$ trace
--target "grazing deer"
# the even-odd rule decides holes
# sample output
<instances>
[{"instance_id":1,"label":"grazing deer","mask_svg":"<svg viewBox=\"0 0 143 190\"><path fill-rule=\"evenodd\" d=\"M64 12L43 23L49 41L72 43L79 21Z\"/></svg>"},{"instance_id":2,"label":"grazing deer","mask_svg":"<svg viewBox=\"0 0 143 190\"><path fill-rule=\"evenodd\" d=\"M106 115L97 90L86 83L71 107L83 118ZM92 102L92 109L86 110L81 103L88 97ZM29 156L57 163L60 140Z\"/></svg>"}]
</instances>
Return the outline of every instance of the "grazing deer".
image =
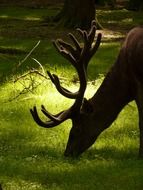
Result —
<instances>
[{"instance_id":1,"label":"grazing deer","mask_svg":"<svg viewBox=\"0 0 143 190\"><path fill-rule=\"evenodd\" d=\"M140 140L139 155L141 157L143 157L143 27L137 27L131 30L128 34L124 42L117 59L115 63L107 74L104 80L99 88L92 98L88 100L85 99L84 96L87 84L87 67L89 62L91 58L96 52L100 44L101 40L101 32L97 36L96 42L93 44L94 39L96 31L95 21L93 21L90 31L88 32L78 29L78 31L82 37L84 44L82 48L74 35L70 34L69 35L74 45L74 47L60 39L53 43L61 55L71 62L71 63L75 68L79 76L80 86L77 92L73 93L61 86L58 76L47 72L51 80L55 86L58 91L64 96L71 99L76 99L72 106L68 109L61 112L55 115L50 114L42 104L41 110L49 119L48 121L44 122L39 118L36 107L30 110L34 120L39 125L46 128L51 128L56 126L68 119L72 119L72 127L70 132L68 141L67 146L65 152L65 156L78 156L91 146L96 140L100 133L107 129L117 117L120 112L124 107L126 105L134 99L138 107L139 117Z\"/></svg>"}]
</instances>

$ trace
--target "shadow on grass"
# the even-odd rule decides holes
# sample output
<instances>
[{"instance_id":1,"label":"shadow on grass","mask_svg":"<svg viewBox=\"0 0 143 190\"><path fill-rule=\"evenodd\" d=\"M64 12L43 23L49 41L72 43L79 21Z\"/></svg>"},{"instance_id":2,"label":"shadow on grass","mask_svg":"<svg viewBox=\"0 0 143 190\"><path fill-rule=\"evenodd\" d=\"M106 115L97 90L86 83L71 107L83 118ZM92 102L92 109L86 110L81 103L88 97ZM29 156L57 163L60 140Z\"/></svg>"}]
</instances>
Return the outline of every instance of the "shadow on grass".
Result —
<instances>
[{"instance_id":1,"label":"shadow on grass","mask_svg":"<svg viewBox=\"0 0 143 190\"><path fill-rule=\"evenodd\" d=\"M100 189L116 189L129 190L140 189L142 185L142 180L143 174L142 172L143 168L143 164L140 160L133 158L131 159L132 156L131 153L129 158L126 153L122 155L123 153L119 151L115 151L110 148L106 149L106 155L112 154L112 157L104 157L104 150L96 151L96 156L90 156L90 153L76 160L70 159L66 159L57 154L60 153L53 148L49 148L49 146L44 147L39 145L38 147L32 146L25 144L25 146L21 146L21 149L18 155L15 151L7 155L7 157L1 157L0 160L1 167L0 174L5 178L16 181L20 184L20 180L24 181L30 184L34 183L39 184L45 189L95 189L95 188ZM28 149L32 149L31 154L27 154L27 152L24 152ZM5 181L6 180L2 180L3 186L6 186ZM121 155L126 157L122 160ZM105 180L103 183L103 179Z\"/></svg>"},{"instance_id":2,"label":"shadow on grass","mask_svg":"<svg viewBox=\"0 0 143 190\"><path fill-rule=\"evenodd\" d=\"M28 46L26 50L26 45L25 43L21 50L20 48L17 49L12 47L10 48L1 48L3 52L0 56L1 57L0 64L0 74L1 78L3 81L8 78L12 76L18 75L23 73L29 71L30 68L39 68L39 66L36 62L31 59L33 57L39 61L45 69L45 70L49 70L57 74L58 74L58 71L62 77L68 78L69 76L69 72L71 73L70 76L74 78L77 74L75 70L70 63L66 61L63 57L59 55L52 45L52 43L47 41L42 41L39 46L32 54L16 71L17 72L13 72L16 68L16 64L17 66L20 60L21 62L28 53L27 49L31 50L29 46ZM119 43L111 43L101 46L97 53L92 59L89 65L88 76L89 76L89 80L95 80L98 76L100 74L106 74L111 66L115 62L119 49ZM30 44L31 48L32 47L32 43L34 44L33 40ZM18 45L19 47L19 41L18 43L17 47Z\"/></svg>"},{"instance_id":3,"label":"shadow on grass","mask_svg":"<svg viewBox=\"0 0 143 190\"><path fill-rule=\"evenodd\" d=\"M123 34L124 34L132 28L138 25L142 25L143 23L142 16L142 12L140 11L130 11L125 9L121 9L119 10L99 10L98 13L98 18L104 27L109 29L113 31L119 31Z\"/></svg>"},{"instance_id":4,"label":"shadow on grass","mask_svg":"<svg viewBox=\"0 0 143 190\"><path fill-rule=\"evenodd\" d=\"M33 184L37 184L41 186L41 189L54 189L52 190L58 189L73 190L78 188L82 190L95 189L107 189L109 190L114 189L128 190L141 189L142 185L143 169L143 162L137 159L137 149L136 145L132 146L128 146L128 142L124 141L125 145L124 149L120 148L123 142L123 136L131 140L135 144L133 140L133 136L128 133L128 129L123 135L123 131L119 127L121 126L114 126L115 133L112 131L107 131L95 144L91 149L87 151L80 157L78 159L64 158L63 154L66 144L69 132L69 128L65 128L65 124L54 129L44 129L40 128L34 124L31 117L27 112L26 106L24 104L24 109L17 108L10 109L10 113L6 107L4 115L8 112L4 121L1 120L0 137L1 141L0 152L0 179L3 186L9 188L8 184L14 181L20 189L22 184L26 189L31 190ZM40 189L36 185L34 189ZM67 123L69 127L72 123ZM25 185L29 183L29 188ZM2 114L0 118L3 118Z\"/></svg>"},{"instance_id":5,"label":"shadow on grass","mask_svg":"<svg viewBox=\"0 0 143 190\"><path fill-rule=\"evenodd\" d=\"M22 183L24 186L27 182L29 185L29 190L32 190L30 185L35 184L41 185L43 189L72 189L79 189L83 190L94 189L96 188L101 190L106 188L110 190L113 189L129 190L140 189L142 182L143 172L142 174L143 166L143 162L137 159L137 148L133 138L137 139L137 136L131 136L127 129L124 134L120 127L115 125L112 131L108 131L100 137L93 147L77 159L68 158L64 158L63 154L66 144L69 132L69 128L64 124L54 129L43 129L38 127L33 121L31 117L27 112L26 106L24 104L24 109L16 108L10 109L10 113L7 108L3 114L8 116L3 120L1 120L0 135L0 179L4 187L8 187L8 182L12 183L14 180L20 188ZM133 142L131 147L126 138ZM124 149L120 148L124 141ZM67 123L69 127L72 123ZM0 118L3 118L2 114ZM123 136L125 139L123 142Z\"/></svg>"}]
</instances>

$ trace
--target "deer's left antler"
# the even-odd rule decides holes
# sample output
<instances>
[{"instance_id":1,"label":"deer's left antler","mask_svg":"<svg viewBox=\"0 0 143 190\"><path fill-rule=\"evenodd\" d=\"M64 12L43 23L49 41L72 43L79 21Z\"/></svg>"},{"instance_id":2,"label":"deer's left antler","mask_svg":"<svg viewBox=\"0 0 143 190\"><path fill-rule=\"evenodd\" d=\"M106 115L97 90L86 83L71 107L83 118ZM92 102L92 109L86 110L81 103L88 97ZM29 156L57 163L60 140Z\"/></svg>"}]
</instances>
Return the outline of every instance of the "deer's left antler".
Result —
<instances>
[{"instance_id":1,"label":"deer's left antler","mask_svg":"<svg viewBox=\"0 0 143 190\"><path fill-rule=\"evenodd\" d=\"M87 84L87 67L90 60L97 50L100 44L101 40L101 33L98 34L97 37L95 44L93 44L96 32L96 26L95 21L93 21L89 32L78 29L77 30L80 34L83 40L84 44L82 48L80 44L73 34L69 33L69 37L70 37L74 45L74 47L70 44L60 39L59 39L54 42L53 43L56 48L61 55L65 58L73 65L77 72L79 77L80 85L79 89L78 91L73 93L61 86L60 81L57 75L53 74L52 75L49 71L47 72L52 82L55 86L59 93L66 97L71 99L75 99L75 101L72 106L68 109L61 112L55 115L50 114L45 108L42 104L41 108L41 112L48 117L48 121L47 122L43 122L40 118L38 114L37 110L35 106L30 111L33 117L33 118L37 124L43 127L49 128L54 127L58 125L64 121L70 118L73 119L74 115L79 113L83 100Z\"/></svg>"}]
</instances>

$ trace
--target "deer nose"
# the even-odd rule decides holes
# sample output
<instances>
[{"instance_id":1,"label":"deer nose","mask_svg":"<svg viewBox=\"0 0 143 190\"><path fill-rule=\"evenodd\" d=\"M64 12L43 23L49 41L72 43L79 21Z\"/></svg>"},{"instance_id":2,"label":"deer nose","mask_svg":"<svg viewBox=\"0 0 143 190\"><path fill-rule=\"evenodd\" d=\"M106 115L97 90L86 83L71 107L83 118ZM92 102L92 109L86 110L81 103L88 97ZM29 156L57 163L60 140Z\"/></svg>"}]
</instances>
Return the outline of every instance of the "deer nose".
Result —
<instances>
[{"instance_id":1,"label":"deer nose","mask_svg":"<svg viewBox=\"0 0 143 190\"><path fill-rule=\"evenodd\" d=\"M66 149L64 153L64 156L67 157L72 157L72 152L67 149Z\"/></svg>"},{"instance_id":2,"label":"deer nose","mask_svg":"<svg viewBox=\"0 0 143 190\"><path fill-rule=\"evenodd\" d=\"M64 155L65 157L69 157L69 153L66 151L65 150Z\"/></svg>"}]
</instances>

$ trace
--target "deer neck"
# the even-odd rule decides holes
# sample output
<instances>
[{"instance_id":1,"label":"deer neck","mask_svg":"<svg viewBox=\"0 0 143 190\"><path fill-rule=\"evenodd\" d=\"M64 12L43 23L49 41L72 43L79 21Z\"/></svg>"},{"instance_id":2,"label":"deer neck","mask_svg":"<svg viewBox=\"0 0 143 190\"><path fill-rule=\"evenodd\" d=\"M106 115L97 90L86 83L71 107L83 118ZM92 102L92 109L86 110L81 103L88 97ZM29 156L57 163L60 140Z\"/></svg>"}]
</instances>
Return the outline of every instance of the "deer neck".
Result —
<instances>
[{"instance_id":1,"label":"deer neck","mask_svg":"<svg viewBox=\"0 0 143 190\"><path fill-rule=\"evenodd\" d=\"M118 60L117 61L115 65L114 65L105 78L103 82L95 94L89 101L93 108L93 110L94 126L96 127L100 126L98 127L102 130L101 131L109 127L111 124L116 118L125 105L127 105L131 100L132 102L133 98L131 94L130 85L131 87L130 82L128 78L128 75L125 70L126 69L120 68L120 64Z\"/></svg>"}]
</instances>

